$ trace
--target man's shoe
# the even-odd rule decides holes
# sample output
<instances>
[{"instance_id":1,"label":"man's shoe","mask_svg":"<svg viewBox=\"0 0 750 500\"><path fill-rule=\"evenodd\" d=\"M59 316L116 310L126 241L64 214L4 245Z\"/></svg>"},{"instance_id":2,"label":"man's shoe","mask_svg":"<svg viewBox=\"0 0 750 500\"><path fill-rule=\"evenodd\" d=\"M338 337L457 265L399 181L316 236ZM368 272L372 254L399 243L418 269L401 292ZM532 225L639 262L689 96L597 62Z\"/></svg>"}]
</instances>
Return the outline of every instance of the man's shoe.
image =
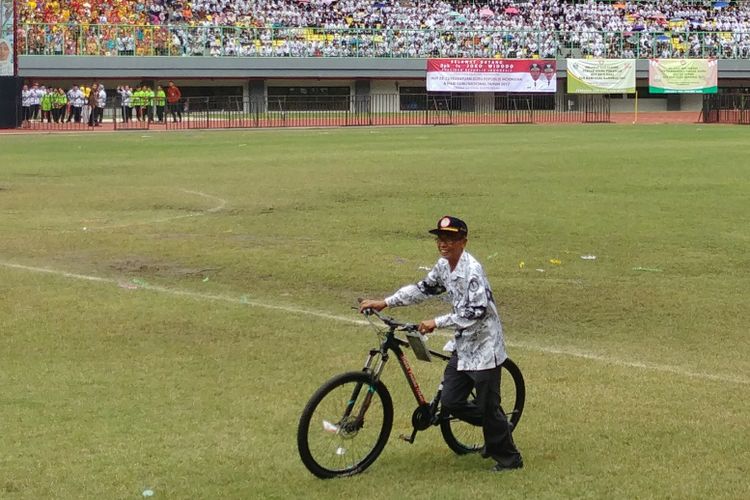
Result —
<instances>
[{"instance_id":1,"label":"man's shoe","mask_svg":"<svg viewBox=\"0 0 750 500\"><path fill-rule=\"evenodd\" d=\"M517 461L509 465L505 465L498 462L490 469L493 472L502 472L517 469L523 468L523 461L520 457Z\"/></svg>"}]
</instances>

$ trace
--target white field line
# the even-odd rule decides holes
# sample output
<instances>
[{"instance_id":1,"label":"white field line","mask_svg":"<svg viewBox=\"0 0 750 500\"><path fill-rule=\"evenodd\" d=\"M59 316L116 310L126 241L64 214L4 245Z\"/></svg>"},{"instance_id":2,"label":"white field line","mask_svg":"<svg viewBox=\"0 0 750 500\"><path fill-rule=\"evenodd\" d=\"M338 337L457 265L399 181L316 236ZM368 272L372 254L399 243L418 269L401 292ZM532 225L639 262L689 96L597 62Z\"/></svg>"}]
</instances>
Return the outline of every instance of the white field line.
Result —
<instances>
[{"instance_id":1,"label":"white field line","mask_svg":"<svg viewBox=\"0 0 750 500\"><path fill-rule=\"evenodd\" d=\"M196 195L217 202L217 205L209 209L187 214L180 215L158 219L138 221L129 223L99 226L89 226L86 230L94 230L122 228L133 226L153 224L176 220L185 218L201 216L217 212L223 209L226 205L227 201L221 198L198 191L180 189L180 191L190 194Z\"/></svg>"},{"instance_id":2,"label":"white field line","mask_svg":"<svg viewBox=\"0 0 750 500\"><path fill-rule=\"evenodd\" d=\"M644 362L632 361L590 353L571 348L560 348L543 346L522 342L508 342L512 347L554 355L577 358L623 367L649 371L668 373L682 377L734 384L750 385L750 379L738 376L691 371L675 366ZM138 285L139 288L193 299L233 303L303 315L358 325L368 325L368 321L292 306L272 304L260 301L221 295L209 294L169 288L153 285ZM0 266L8 268L38 273L44 273L74 279L95 282L118 284L118 280L114 279L73 273L47 268L30 266L3 261L0 261Z\"/></svg>"}]
</instances>

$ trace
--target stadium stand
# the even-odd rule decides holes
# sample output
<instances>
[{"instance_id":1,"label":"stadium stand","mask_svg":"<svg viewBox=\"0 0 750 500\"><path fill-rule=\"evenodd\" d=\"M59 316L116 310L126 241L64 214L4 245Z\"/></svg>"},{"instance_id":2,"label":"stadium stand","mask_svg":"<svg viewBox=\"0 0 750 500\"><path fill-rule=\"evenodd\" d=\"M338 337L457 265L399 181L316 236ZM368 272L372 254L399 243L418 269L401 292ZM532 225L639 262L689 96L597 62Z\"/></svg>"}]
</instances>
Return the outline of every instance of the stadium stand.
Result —
<instances>
[{"instance_id":1,"label":"stadium stand","mask_svg":"<svg viewBox=\"0 0 750 500\"><path fill-rule=\"evenodd\" d=\"M677 57L740 59L750 58L750 2L694 2L674 0L650 2L614 2L606 1L568 2L548 0L514 2L494 0L485 3L431 2L400 0L157 0L28 0L21 2L19 44L21 54L30 55L304 57L494 57L501 58L596 57L622 58Z\"/></svg>"}]
</instances>

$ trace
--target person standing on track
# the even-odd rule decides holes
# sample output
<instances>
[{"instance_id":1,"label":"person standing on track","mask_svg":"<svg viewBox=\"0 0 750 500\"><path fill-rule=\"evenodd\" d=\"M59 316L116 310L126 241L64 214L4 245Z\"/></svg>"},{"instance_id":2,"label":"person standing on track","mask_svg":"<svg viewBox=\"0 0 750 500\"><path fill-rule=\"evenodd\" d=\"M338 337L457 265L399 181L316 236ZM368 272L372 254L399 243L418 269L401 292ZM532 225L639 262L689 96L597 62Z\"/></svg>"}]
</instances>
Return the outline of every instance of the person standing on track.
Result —
<instances>
[{"instance_id":1,"label":"person standing on track","mask_svg":"<svg viewBox=\"0 0 750 500\"><path fill-rule=\"evenodd\" d=\"M67 94L70 105L70 108L66 122L70 122L75 119L75 123L80 123L82 118L82 108L86 100L84 93L78 86L74 84Z\"/></svg>"},{"instance_id":2,"label":"person standing on track","mask_svg":"<svg viewBox=\"0 0 750 500\"><path fill-rule=\"evenodd\" d=\"M437 328L452 328L455 332L454 338L445 349L454 351L444 373L441 401L443 410L468 423L482 426L485 443L481 456L495 460L494 472L523 468L523 459L512 438L512 428L500 408L500 375L501 365L507 357L502 326L489 282L480 263L465 250L468 236L468 228L465 222L453 216L443 216L429 233L435 235L440 258L424 279L417 283L404 286L390 296L382 300L366 299L360 302L360 313L369 309L380 311L387 307L408 306L447 292L452 304L452 313L421 321L418 328L421 334L431 333ZM476 389L477 400L467 401L472 389Z\"/></svg>"},{"instance_id":3,"label":"person standing on track","mask_svg":"<svg viewBox=\"0 0 750 500\"><path fill-rule=\"evenodd\" d=\"M53 110L52 108L52 117L55 123L64 123L65 115L68 103L67 95L63 89L58 87L57 89L53 88L51 89Z\"/></svg>"},{"instance_id":4,"label":"person standing on track","mask_svg":"<svg viewBox=\"0 0 750 500\"><path fill-rule=\"evenodd\" d=\"M104 110L106 106L107 102L107 96L105 88L103 84L100 84L98 89L97 98L97 125L101 126L103 119Z\"/></svg>"},{"instance_id":5,"label":"person standing on track","mask_svg":"<svg viewBox=\"0 0 750 500\"><path fill-rule=\"evenodd\" d=\"M98 83L94 82L91 87L87 100L90 111L89 115L88 124L89 127L100 126L98 122Z\"/></svg>"},{"instance_id":6,"label":"person standing on track","mask_svg":"<svg viewBox=\"0 0 750 500\"><path fill-rule=\"evenodd\" d=\"M30 114L31 112L30 120L36 120L39 115L41 106L41 102L42 98L45 94L43 88L40 88L38 83L34 82L30 91Z\"/></svg>"},{"instance_id":7,"label":"person standing on track","mask_svg":"<svg viewBox=\"0 0 750 500\"><path fill-rule=\"evenodd\" d=\"M48 124L53 122L52 121L53 97L52 93L52 89L48 92L45 86L41 86L40 89L43 93L40 100L41 114L41 120L43 123L46 118Z\"/></svg>"},{"instance_id":8,"label":"person standing on track","mask_svg":"<svg viewBox=\"0 0 750 500\"><path fill-rule=\"evenodd\" d=\"M136 86L131 93L131 108L135 109L136 115L136 120L140 123L143 119L142 113L143 113L142 107L142 103L143 97L142 87Z\"/></svg>"},{"instance_id":9,"label":"person standing on track","mask_svg":"<svg viewBox=\"0 0 750 500\"><path fill-rule=\"evenodd\" d=\"M81 117L83 123L88 123L90 118L91 112L91 108L89 102L91 92L91 88L81 84L80 89L84 97L83 99L82 112L82 119Z\"/></svg>"},{"instance_id":10,"label":"person standing on track","mask_svg":"<svg viewBox=\"0 0 750 500\"><path fill-rule=\"evenodd\" d=\"M144 106L146 117L149 123L153 122L154 114L155 94L154 90L150 87L143 85L143 92Z\"/></svg>"},{"instance_id":11,"label":"person standing on track","mask_svg":"<svg viewBox=\"0 0 750 500\"><path fill-rule=\"evenodd\" d=\"M133 92L128 85L125 85L116 89L120 97L122 120L123 123L129 123L132 119L132 109L131 105Z\"/></svg>"},{"instance_id":12,"label":"person standing on track","mask_svg":"<svg viewBox=\"0 0 750 500\"><path fill-rule=\"evenodd\" d=\"M22 128L26 128L29 126L29 122L31 118L31 91L28 86L29 85L24 85L22 89L21 95L22 105Z\"/></svg>"},{"instance_id":13,"label":"person standing on track","mask_svg":"<svg viewBox=\"0 0 750 500\"><path fill-rule=\"evenodd\" d=\"M161 123L164 122L166 101L166 94L161 86L157 86L157 88L155 92L154 103L156 111L157 120Z\"/></svg>"},{"instance_id":14,"label":"person standing on track","mask_svg":"<svg viewBox=\"0 0 750 500\"><path fill-rule=\"evenodd\" d=\"M180 89L175 85L174 81L169 81L166 93L168 108L174 122L182 122L181 97L182 97Z\"/></svg>"}]
</instances>

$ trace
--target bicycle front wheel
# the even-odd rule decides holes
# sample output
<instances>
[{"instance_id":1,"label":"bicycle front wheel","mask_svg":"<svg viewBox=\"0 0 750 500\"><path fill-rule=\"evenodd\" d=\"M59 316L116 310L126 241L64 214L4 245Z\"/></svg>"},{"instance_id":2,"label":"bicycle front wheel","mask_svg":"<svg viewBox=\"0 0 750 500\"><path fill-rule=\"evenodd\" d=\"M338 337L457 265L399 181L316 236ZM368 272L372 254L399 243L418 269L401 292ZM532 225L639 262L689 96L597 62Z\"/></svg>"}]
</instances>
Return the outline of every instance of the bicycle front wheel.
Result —
<instances>
[{"instance_id":1,"label":"bicycle front wheel","mask_svg":"<svg viewBox=\"0 0 750 500\"><path fill-rule=\"evenodd\" d=\"M393 406L391 397L385 385L379 381L375 383L370 375L364 372L348 372L335 377L327 382L316 391L304 409L298 427L298 449L303 463L311 473L323 479L353 475L362 472L374 462L382 451L389 437L393 422Z\"/></svg>"},{"instance_id":2,"label":"bicycle front wheel","mask_svg":"<svg viewBox=\"0 0 750 500\"><path fill-rule=\"evenodd\" d=\"M525 402L525 383L521 372L517 365L509 358L501 365L500 380L500 392L501 400L500 411L505 415L513 430L518 426L523 410ZM440 419L441 432L446 443L458 455L480 452L484 445L484 438L481 426L476 426L451 416ZM470 399L476 398L476 394L473 390Z\"/></svg>"}]
</instances>

